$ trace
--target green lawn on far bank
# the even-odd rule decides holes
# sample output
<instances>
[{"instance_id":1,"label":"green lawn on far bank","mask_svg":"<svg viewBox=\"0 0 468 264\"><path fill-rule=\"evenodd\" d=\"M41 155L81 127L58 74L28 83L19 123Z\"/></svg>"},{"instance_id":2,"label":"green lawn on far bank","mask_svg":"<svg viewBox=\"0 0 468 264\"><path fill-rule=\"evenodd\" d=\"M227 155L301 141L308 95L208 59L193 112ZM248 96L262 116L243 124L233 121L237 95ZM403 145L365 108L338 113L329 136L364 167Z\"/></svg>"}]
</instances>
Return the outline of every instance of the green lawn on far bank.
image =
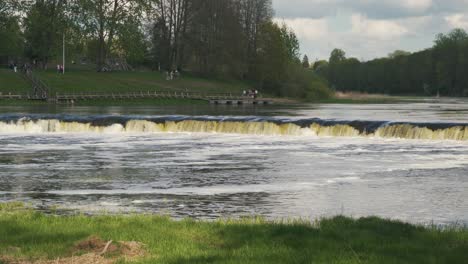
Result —
<instances>
[{"instance_id":1,"label":"green lawn on far bank","mask_svg":"<svg viewBox=\"0 0 468 264\"><path fill-rule=\"evenodd\" d=\"M180 78L168 81L165 74L157 71L140 71L118 72L97 72L93 70L74 69L67 71L64 75L59 74L52 70L44 71L37 71L36 74L55 92L63 93L78 92L76 93L103 92L113 93L122 92L149 91L179 91L218 93L231 93L240 95L243 90L252 88L248 83L240 81L228 80L221 80L193 77L182 73Z\"/></svg>"},{"instance_id":2,"label":"green lawn on far bank","mask_svg":"<svg viewBox=\"0 0 468 264\"><path fill-rule=\"evenodd\" d=\"M142 243L138 257L134 258L132 263L383 263L465 263L468 258L468 230L460 228L445 229L425 228L399 222L370 217L356 220L344 217L337 217L314 223L303 221L287 221L283 223L275 223L256 218L236 220L198 221L187 219L180 221L172 220L168 217L144 215L63 216L45 215L15 204L0 204L0 262L9 263L20 260L29 262L48 259L53 263L62 263L72 256L87 255L90 250L109 263L125 263L122 256L127 256L122 249L126 243ZM114 251L110 249L104 245L113 245Z\"/></svg>"},{"instance_id":3,"label":"green lawn on far bank","mask_svg":"<svg viewBox=\"0 0 468 264\"><path fill-rule=\"evenodd\" d=\"M16 73L9 69L0 69L0 93L5 94L23 94L27 93L31 91L31 86L26 80L22 78L21 74L18 72Z\"/></svg>"}]
</instances>

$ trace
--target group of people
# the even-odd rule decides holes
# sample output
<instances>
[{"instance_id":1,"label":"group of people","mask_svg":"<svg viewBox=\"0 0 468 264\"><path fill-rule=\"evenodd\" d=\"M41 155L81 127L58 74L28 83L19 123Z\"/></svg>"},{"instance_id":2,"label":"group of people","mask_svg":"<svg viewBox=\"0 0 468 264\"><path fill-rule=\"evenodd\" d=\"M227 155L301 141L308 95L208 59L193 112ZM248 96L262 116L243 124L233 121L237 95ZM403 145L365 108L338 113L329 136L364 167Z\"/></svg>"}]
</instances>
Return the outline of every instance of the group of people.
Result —
<instances>
[{"instance_id":1,"label":"group of people","mask_svg":"<svg viewBox=\"0 0 468 264\"><path fill-rule=\"evenodd\" d=\"M256 99L258 95L258 90L254 90L250 89L248 90L244 90L243 92L243 96L245 97L249 97L255 99Z\"/></svg>"},{"instance_id":2,"label":"group of people","mask_svg":"<svg viewBox=\"0 0 468 264\"><path fill-rule=\"evenodd\" d=\"M60 64L57 64L56 70L57 68L57 73L59 73L63 74L64 72L64 66Z\"/></svg>"},{"instance_id":3,"label":"group of people","mask_svg":"<svg viewBox=\"0 0 468 264\"><path fill-rule=\"evenodd\" d=\"M166 80L172 80L176 79L180 77L180 72L178 70L175 70L171 71L166 71Z\"/></svg>"},{"instance_id":4,"label":"group of people","mask_svg":"<svg viewBox=\"0 0 468 264\"><path fill-rule=\"evenodd\" d=\"M17 69L17 64L15 63L9 63L9 69L13 70L16 74L18 67Z\"/></svg>"},{"instance_id":5,"label":"group of people","mask_svg":"<svg viewBox=\"0 0 468 264\"><path fill-rule=\"evenodd\" d=\"M22 70L24 72L31 70L32 68L31 64L27 63L22 64L21 67L18 67L17 63L9 63L8 68L12 70L16 73L19 71L17 70Z\"/></svg>"}]
</instances>

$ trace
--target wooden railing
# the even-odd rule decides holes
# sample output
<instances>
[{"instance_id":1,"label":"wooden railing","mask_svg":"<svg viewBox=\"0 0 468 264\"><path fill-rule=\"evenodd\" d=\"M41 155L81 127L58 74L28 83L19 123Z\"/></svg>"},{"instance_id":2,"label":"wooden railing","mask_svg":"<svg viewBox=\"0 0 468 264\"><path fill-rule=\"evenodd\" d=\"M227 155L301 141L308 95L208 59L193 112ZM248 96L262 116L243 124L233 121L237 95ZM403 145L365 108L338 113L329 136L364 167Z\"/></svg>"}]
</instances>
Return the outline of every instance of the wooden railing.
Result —
<instances>
[{"instance_id":1,"label":"wooden railing","mask_svg":"<svg viewBox=\"0 0 468 264\"><path fill-rule=\"evenodd\" d=\"M35 99L44 99L44 100L49 98L50 89L49 88L45 83L36 76L33 74L32 70L28 69L26 69L22 71L22 72L25 78L31 83L32 87L32 92Z\"/></svg>"},{"instance_id":2,"label":"wooden railing","mask_svg":"<svg viewBox=\"0 0 468 264\"><path fill-rule=\"evenodd\" d=\"M149 98L161 98L184 99L214 100L247 100L252 98L244 96L237 96L231 93L211 93L189 92L165 91L140 91L136 92L106 92L72 93L55 93L55 100L76 100L99 99L126 99Z\"/></svg>"},{"instance_id":3,"label":"wooden railing","mask_svg":"<svg viewBox=\"0 0 468 264\"><path fill-rule=\"evenodd\" d=\"M32 100L43 100L47 98L38 97L37 95L31 93L19 94L5 93L1 93L0 91L0 99L13 99Z\"/></svg>"}]
</instances>

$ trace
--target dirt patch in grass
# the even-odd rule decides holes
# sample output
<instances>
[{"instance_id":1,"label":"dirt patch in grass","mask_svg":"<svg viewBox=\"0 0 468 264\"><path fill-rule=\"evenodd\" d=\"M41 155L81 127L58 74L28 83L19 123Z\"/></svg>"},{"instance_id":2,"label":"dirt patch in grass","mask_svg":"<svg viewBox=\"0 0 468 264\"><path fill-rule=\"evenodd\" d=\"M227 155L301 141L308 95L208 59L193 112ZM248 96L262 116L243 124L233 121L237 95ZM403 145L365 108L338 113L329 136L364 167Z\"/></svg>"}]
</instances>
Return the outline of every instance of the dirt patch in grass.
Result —
<instances>
[{"instance_id":1,"label":"dirt patch in grass","mask_svg":"<svg viewBox=\"0 0 468 264\"><path fill-rule=\"evenodd\" d=\"M121 241L115 242L111 240L110 241L106 241L96 236L92 236L77 243L74 247L70 249L71 255L70 257L59 258L52 260L42 260L44 259L32 260L19 259L9 256L0 256L0 263L11 264L112 264L120 260L132 261L146 256L145 245L139 242L133 241Z\"/></svg>"}]
</instances>

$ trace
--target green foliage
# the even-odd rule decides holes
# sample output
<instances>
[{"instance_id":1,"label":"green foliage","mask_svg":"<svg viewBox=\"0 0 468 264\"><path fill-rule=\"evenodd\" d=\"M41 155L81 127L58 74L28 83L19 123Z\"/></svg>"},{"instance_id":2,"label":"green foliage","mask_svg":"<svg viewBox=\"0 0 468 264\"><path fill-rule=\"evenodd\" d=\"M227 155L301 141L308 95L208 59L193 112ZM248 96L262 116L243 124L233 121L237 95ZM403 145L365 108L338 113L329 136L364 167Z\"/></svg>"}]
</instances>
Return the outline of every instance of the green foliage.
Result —
<instances>
[{"instance_id":1,"label":"green foliage","mask_svg":"<svg viewBox=\"0 0 468 264\"><path fill-rule=\"evenodd\" d=\"M343 50L339 49L334 49L331 53L329 60L330 65L335 65L345 60L346 58L346 54Z\"/></svg>"},{"instance_id":2,"label":"green foliage","mask_svg":"<svg viewBox=\"0 0 468 264\"><path fill-rule=\"evenodd\" d=\"M302 62L302 64L303 68L307 68L306 69L310 68L310 66L309 59L307 55L304 55Z\"/></svg>"},{"instance_id":3,"label":"green foliage","mask_svg":"<svg viewBox=\"0 0 468 264\"><path fill-rule=\"evenodd\" d=\"M278 26L277 24L271 23L262 25L258 41L258 50L257 59L255 65L255 77L260 84L261 89L271 92L275 94L280 94L281 82L286 79L286 72L289 61L288 47L286 46L286 42L283 38L282 30Z\"/></svg>"},{"instance_id":4,"label":"green foliage","mask_svg":"<svg viewBox=\"0 0 468 264\"><path fill-rule=\"evenodd\" d=\"M129 64L137 67L150 65L152 69L169 70L176 70L205 77L254 82L263 93L290 96L300 95L303 99L305 93L310 93L310 85L306 83L306 74L298 74L296 65L301 65L299 41L293 30L284 23L280 25L273 22L272 0L189 0L178 1L166 0L151 1L141 0L79 0L75 1L57 0L23 1L13 0L3 0L0 5L0 11L12 18L5 24L1 15L0 38L0 57L4 61L13 56L21 57L24 43L25 57L45 69L52 64L62 64L62 40L64 40L67 66L73 61L78 63L85 62L96 65L96 71L130 70ZM87 83L90 89L97 89L97 84L92 84L86 79L80 83ZM53 86L64 85L67 90L68 85L61 82L54 83L53 77L51 81ZM302 64L306 69L310 66L307 58ZM13 14L21 14L22 21L15 18ZM8 8L2 7L6 3Z\"/></svg>"},{"instance_id":5,"label":"green foliage","mask_svg":"<svg viewBox=\"0 0 468 264\"><path fill-rule=\"evenodd\" d=\"M374 93L428 95L434 95L439 94L453 96L468 96L468 51L468 35L463 29L456 29L448 34L438 34L433 48L414 53L399 51L390 54L388 58L377 59L365 62L360 62L356 59L346 59L343 51L335 50L331 53L329 66L322 65L314 67L317 73L327 78L332 86L341 91L356 91Z\"/></svg>"},{"instance_id":6,"label":"green foliage","mask_svg":"<svg viewBox=\"0 0 468 264\"><path fill-rule=\"evenodd\" d=\"M393 59L398 57L411 55L411 52L409 52L401 50L397 50L393 52L388 55L389 58Z\"/></svg>"},{"instance_id":7,"label":"green foliage","mask_svg":"<svg viewBox=\"0 0 468 264\"><path fill-rule=\"evenodd\" d=\"M139 28L139 23L129 18L129 21L119 30L118 35L114 49L114 53L119 57L123 57L126 58L127 62L133 65L142 65L145 60L146 51L148 50L148 44L145 39L144 35Z\"/></svg>"},{"instance_id":8,"label":"green foliage","mask_svg":"<svg viewBox=\"0 0 468 264\"><path fill-rule=\"evenodd\" d=\"M292 31L285 29L284 25L280 28L277 24L271 23L263 25L260 31L258 46L260 51L257 55L256 73L255 75L260 83L261 89L266 92L280 96L299 98L303 100L315 100L319 98L328 98L331 93L327 86L327 83L303 66L298 57L298 50L296 47L297 39Z\"/></svg>"},{"instance_id":9,"label":"green foliage","mask_svg":"<svg viewBox=\"0 0 468 264\"><path fill-rule=\"evenodd\" d=\"M290 28L284 23L281 27L280 30L281 38L284 43L287 53L289 60L294 61L299 61L299 53L300 49L299 40L298 40L296 35L292 29Z\"/></svg>"},{"instance_id":10,"label":"green foliage","mask_svg":"<svg viewBox=\"0 0 468 264\"><path fill-rule=\"evenodd\" d=\"M288 79L282 84L280 94L282 96L286 96L295 98L299 98L305 101L314 101L320 99L326 99L331 97L332 93L328 86L327 82L321 77L316 74L312 71L304 68L299 64L291 64L288 69Z\"/></svg>"},{"instance_id":11,"label":"green foliage","mask_svg":"<svg viewBox=\"0 0 468 264\"><path fill-rule=\"evenodd\" d=\"M39 60L45 66L52 57L60 53L62 41L62 35L65 31L66 26L65 9L65 5L64 1L36 1L27 12L27 15L24 21L25 29L24 33L26 41L26 54L29 58Z\"/></svg>"},{"instance_id":12,"label":"green foliage","mask_svg":"<svg viewBox=\"0 0 468 264\"><path fill-rule=\"evenodd\" d=\"M18 57L22 55L23 49L23 37L17 17L0 17L0 56L13 56Z\"/></svg>"},{"instance_id":13,"label":"green foliage","mask_svg":"<svg viewBox=\"0 0 468 264\"><path fill-rule=\"evenodd\" d=\"M464 263L468 256L468 231L463 228L439 229L416 226L396 221L391 221L373 217L354 219L340 216L315 222L296 220L270 222L260 218L247 218L235 220L201 221L190 219L175 221L163 216L139 215L65 216L46 215L32 211L18 205L10 206L0 205L0 236L3 240L0 244L0 254L25 259L54 259L71 256L73 245L91 236L97 236L106 241L137 241L146 244L147 255L133 263L331 263L457 263ZM13 252L12 248L20 249Z\"/></svg>"}]
</instances>

